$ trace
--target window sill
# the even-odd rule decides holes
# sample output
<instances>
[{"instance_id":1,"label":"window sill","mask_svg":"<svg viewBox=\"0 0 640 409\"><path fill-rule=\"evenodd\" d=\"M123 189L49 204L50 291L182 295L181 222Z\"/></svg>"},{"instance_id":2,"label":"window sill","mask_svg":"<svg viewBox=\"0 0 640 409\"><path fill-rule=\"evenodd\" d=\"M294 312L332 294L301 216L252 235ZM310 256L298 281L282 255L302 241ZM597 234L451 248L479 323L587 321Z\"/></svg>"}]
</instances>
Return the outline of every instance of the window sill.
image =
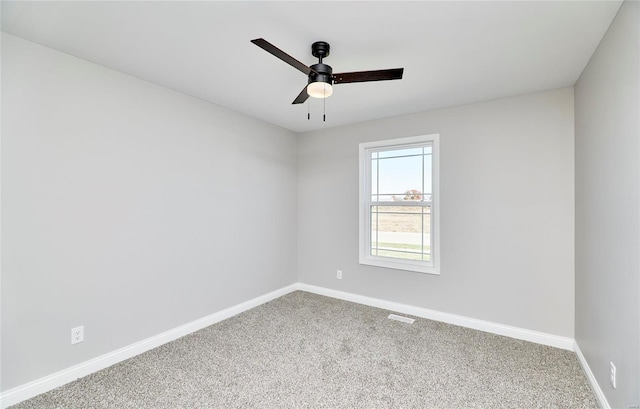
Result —
<instances>
[{"instance_id":1,"label":"window sill","mask_svg":"<svg viewBox=\"0 0 640 409\"><path fill-rule=\"evenodd\" d=\"M431 264L425 264L420 262L402 261L396 261L389 258L365 256L366 257L360 257L359 264L393 269L426 274L440 275L439 269L435 266Z\"/></svg>"}]
</instances>

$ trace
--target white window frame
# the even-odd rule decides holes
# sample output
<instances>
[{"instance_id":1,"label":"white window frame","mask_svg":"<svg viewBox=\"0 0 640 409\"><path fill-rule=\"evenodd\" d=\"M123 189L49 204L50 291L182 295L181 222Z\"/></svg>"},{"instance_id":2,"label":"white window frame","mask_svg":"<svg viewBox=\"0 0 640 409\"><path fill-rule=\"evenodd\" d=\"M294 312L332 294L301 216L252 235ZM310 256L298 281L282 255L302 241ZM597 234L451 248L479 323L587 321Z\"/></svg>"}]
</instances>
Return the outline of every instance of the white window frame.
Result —
<instances>
[{"instance_id":1,"label":"white window frame","mask_svg":"<svg viewBox=\"0 0 640 409\"><path fill-rule=\"evenodd\" d=\"M359 264L430 274L440 274L440 257L439 216L440 212L439 199L439 134L415 136L370 142L359 143L359 217ZM431 262L407 260L371 255L371 227L370 218L372 201L371 188L371 152L380 150L408 148L417 145L422 145L428 143L432 145L432 185L431 208Z\"/></svg>"}]
</instances>

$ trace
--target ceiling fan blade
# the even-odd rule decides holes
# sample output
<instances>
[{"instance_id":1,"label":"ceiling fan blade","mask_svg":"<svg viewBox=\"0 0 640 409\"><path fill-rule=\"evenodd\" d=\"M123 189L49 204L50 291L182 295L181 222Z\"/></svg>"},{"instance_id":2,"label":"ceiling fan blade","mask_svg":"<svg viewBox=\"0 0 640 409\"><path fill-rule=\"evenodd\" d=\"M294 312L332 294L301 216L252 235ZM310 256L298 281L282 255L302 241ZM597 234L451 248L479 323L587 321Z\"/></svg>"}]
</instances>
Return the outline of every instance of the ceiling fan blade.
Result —
<instances>
[{"instance_id":1,"label":"ceiling fan blade","mask_svg":"<svg viewBox=\"0 0 640 409\"><path fill-rule=\"evenodd\" d=\"M305 86L298 96L296 98L292 103L293 104L300 104L305 102L309 97L308 93L307 92L307 86Z\"/></svg>"},{"instance_id":2,"label":"ceiling fan blade","mask_svg":"<svg viewBox=\"0 0 640 409\"><path fill-rule=\"evenodd\" d=\"M333 80L334 84L375 81L390 80L402 79L404 68L395 68L397 69L392 69L368 71L353 72L333 74Z\"/></svg>"},{"instance_id":3,"label":"ceiling fan blade","mask_svg":"<svg viewBox=\"0 0 640 409\"><path fill-rule=\"evenodd\" d=\"M291 56L267 41L261 38L257 39L251 40L252 43L260 47L266 51L299 70L307 75L315 71L303 63L297 60Z\"/></svg>"}]
</instances>

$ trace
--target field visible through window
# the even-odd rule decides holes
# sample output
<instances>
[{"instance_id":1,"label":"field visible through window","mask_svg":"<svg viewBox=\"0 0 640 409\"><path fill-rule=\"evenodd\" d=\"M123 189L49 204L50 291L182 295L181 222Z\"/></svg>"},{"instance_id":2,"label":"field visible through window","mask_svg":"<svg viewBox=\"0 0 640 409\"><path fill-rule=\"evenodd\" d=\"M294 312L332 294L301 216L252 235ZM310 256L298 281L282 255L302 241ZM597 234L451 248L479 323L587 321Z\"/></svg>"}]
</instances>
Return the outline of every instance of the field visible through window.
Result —
<instances>
[{"instance_id":1,"label":"field visible through window","mask_svg":"<svg viewBox=\"0 0 640 409\"><path fill-rule=\"evenodd\" d=\"M431 246L430 236L431 218L430 207L416 206L371 206L371 235L372 255L410 260L430 261Z\"/></svg>"}]
</instances>

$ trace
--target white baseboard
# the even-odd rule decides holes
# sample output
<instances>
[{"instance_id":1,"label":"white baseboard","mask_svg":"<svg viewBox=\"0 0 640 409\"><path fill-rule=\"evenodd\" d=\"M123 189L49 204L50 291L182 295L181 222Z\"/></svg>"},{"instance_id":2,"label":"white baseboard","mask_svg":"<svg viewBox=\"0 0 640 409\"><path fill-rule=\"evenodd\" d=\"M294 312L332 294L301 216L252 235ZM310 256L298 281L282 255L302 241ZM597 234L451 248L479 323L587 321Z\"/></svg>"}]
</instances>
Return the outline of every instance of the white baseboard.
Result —
<instances>
[{"instance_id":1,"label":"white baseboard","mask_svg":"<svg viewBox=\"0 0 640 409\"><path fill-rule=\"evenodd\" d=\"M299 290L420 317L541 344L568 350L575 350L600 403L604 409L610 409L606 400L573 339L491 322L393 302L301 283L296 283L250 300L138 342L71 367L9 390L0 394L0 408L2 409L38 395L142 353L238 314L294 291Z\"/></svg>"},{"instance_id":2,"label":"white baseboard","mask_svg":"<svg viewBox=\"0 0 640 409\"><path fill-rule=\"evenodd\" d=\"M574 349L577 356L580 364L595 395L599 406L602 409L612 409L608 402L601 388L596 379L578 345L576 341L574 344Z\"/></svg>"},{"instance_id":3,"label":"white baseboard","mask_svg":"<svg viewBox=\"0 0 640 409\"><path fill-rule=\"evenodd\" d=\"M298 289L297 284L293 284L255 298L186 324L135 343L71 367L9 390L0 394L0 408L5 408L23 401L105 368L199 330L294 291Z\"/></svg>"},{"instance_id":4,"label":"white baseboard","mask_svg":"<svg viewBox=\"0 0 640 409\"><path fill-rule=\"evenodd\" d=\"M525 329L467 317L389 301L369 297L306 284L298 283L297 289L304 291L384 309L447 323L522 340L573 351L575 339Z\"/></svg>"}]
</instances>

